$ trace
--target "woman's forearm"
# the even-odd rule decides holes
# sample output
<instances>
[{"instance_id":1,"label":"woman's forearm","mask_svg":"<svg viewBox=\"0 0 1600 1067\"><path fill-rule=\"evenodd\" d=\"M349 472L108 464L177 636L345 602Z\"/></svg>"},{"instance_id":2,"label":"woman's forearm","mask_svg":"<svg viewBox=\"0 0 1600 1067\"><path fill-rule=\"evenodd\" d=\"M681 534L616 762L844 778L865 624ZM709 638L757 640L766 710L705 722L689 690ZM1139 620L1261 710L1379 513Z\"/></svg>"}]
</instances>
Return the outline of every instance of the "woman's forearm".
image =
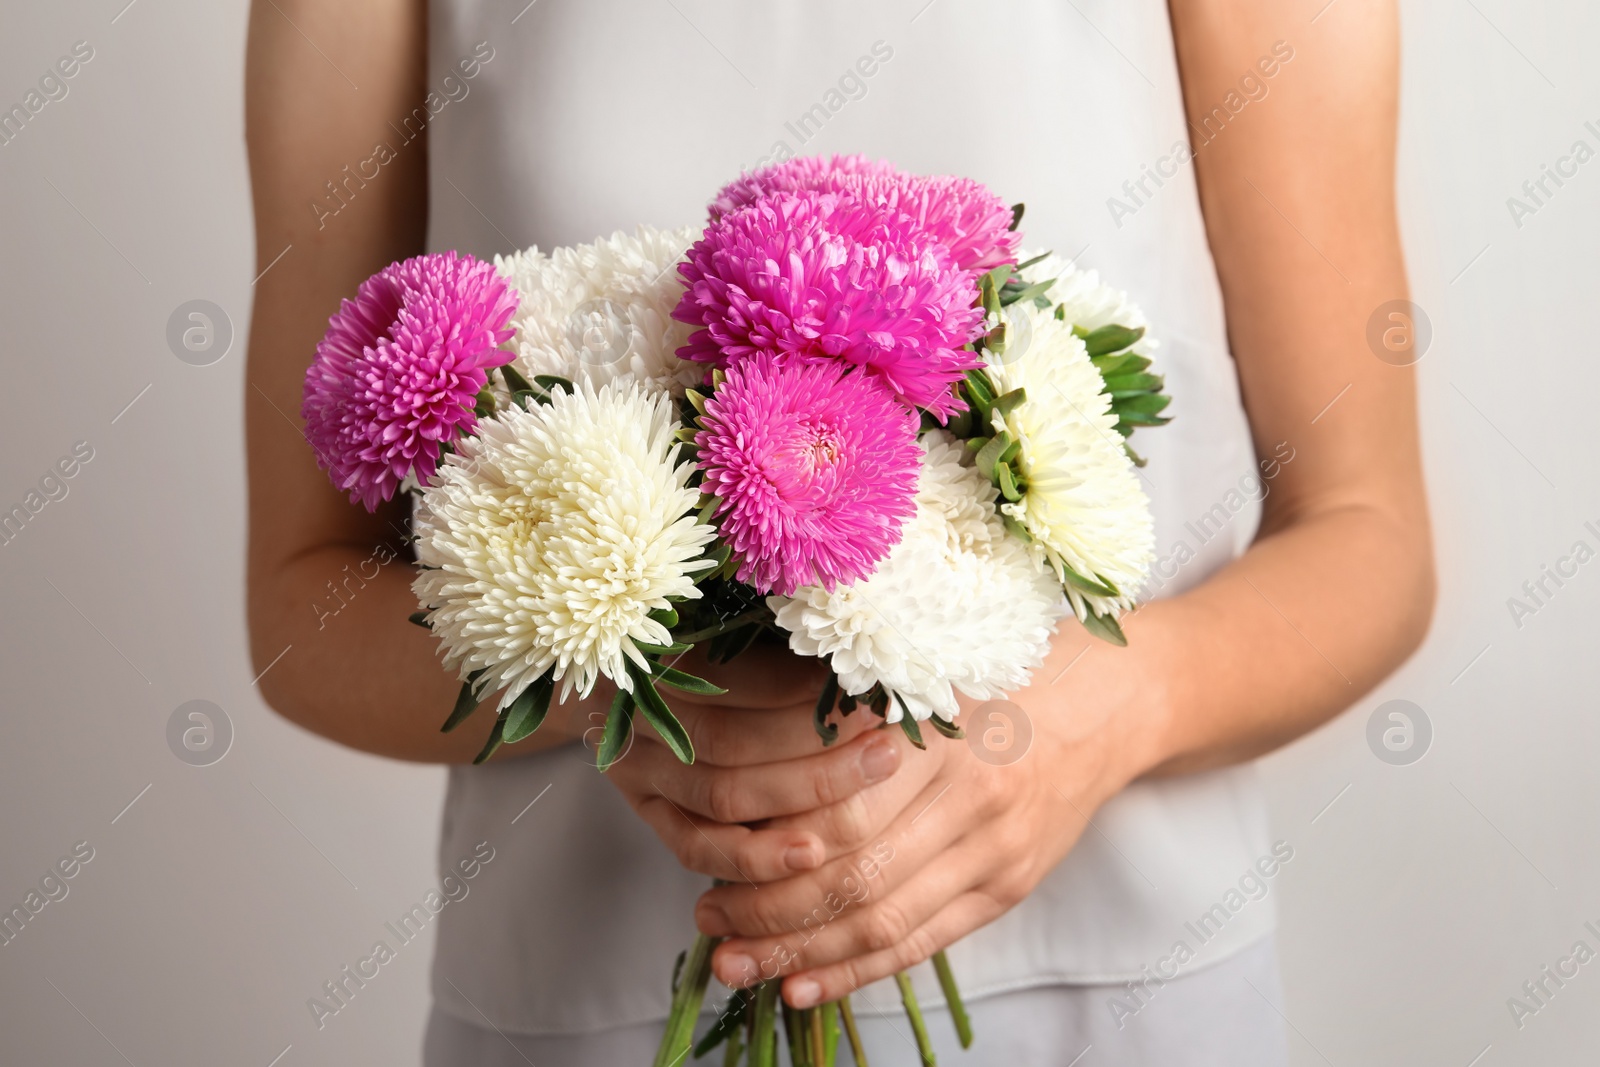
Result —
<instances>
[{"instance_id":1,"label":"woman's forearm","mask_svg":"<svg viewBox=\"0 0 1600 1067\"><path fill-rule=\"evenodd\" d=\"M257 590L252 632L256 662L268 669L259 682L264 698L285 717L331 740L380 755L424 762L467 763L480 751L496 718L490 702L448 735L439 730L459 693L460 683L440 664L437 640L407 618L418 606L409 584L415 572L398 532L371 547L338 545L322 547L284 562L276 569L270 590ZM606 709L600 700L574 701L553 705L545 724L526 740L499 750L502 756L523 755L568 742L592 725L585 716Z\"/></svg>"},{"instance_id":2,"label":"woman's forearm","mask_svg":"<svg viewBox=\"0 0 1600 1067\"><path fill-rule=\"evenodd\" d=\"M1102 657L1109 661L1128 656L1122 670L1153 681L1150 726L1141 755L1145 774L1179 774L1234 763L1266 753L1317 727L1359 699L1415 651L1427 628L1433 602L1433 575L1426 533L1372 506L1351 505L1303 517L1286 528L1260 538L1244 556L1193 590L1149 605L1128 622L1130 647Z\"/></svg>"}]
</instances>

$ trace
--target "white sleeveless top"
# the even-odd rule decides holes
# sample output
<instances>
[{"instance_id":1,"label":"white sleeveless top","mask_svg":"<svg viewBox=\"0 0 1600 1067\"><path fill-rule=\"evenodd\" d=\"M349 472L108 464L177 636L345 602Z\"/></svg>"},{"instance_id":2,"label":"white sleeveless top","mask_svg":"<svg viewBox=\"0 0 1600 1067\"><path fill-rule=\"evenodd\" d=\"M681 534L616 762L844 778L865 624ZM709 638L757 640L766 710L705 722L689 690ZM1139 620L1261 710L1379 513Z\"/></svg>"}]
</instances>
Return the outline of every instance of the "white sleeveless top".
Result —
<instances>
[{"instance_id":1,"label":"white sleeveless top","mask_svg":"<svg viewBox=\"0 0 1600 1067\"><path fill-rule=\"evenodd\" d=\"M706 201L724 182L778 154L861 152L915 172L963 174L985 182L1008 202L1025 201L1027 242L1094 268L1143 307L1152 325L1176 421L1135 435L1157 521L1158 596L1190 587L1243 550L1253 532L1254 460L1191 168L1171 156L1187 132L1164 0L914 0L886 5L850 0L722 0L436 0L431 4L429 249L489 254L583 242L644 222L663 227L704 223ZM449 870L486 840L497 850L468 901L441 912L433 984L438 1006L467 1022L529 1033L575 1033L666 1017L672 961L693 939L692 905L709 880L684 869L593 767L589 751L574 745L488 767L451 769L439 860ZM1234 953L1272 930L1271 897L1236 908L1238 880L1271 846L1251 766L1136 786L1104 806L1069 857L1018 907L949 952L970 997L1033 985L1132 980L1186 941L1201 964ZM897 1005L892 987L857 1004Z\"/></svg>"}]
</instances>

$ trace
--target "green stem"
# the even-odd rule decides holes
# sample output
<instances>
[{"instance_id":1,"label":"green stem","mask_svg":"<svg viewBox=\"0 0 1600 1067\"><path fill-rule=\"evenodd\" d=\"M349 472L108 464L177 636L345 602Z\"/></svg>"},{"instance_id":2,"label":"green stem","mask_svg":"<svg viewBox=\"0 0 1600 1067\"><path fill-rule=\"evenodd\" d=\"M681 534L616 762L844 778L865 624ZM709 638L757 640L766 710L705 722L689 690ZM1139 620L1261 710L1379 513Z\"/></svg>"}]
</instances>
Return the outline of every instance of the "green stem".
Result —
<instances>
[{"instance_id":1,"label":"green stem","mask_svg":"<svg viewBox=\"0 0 1600 1067\"><path fill-rule=\"evenodd\" d=\"M845 1032L856 1067L868 1067L868 1062L856 1023L850 999L847 994L839 1003L840 1012Z\"/></svg>"},{"instance_id":2,"label":"green stem","mask_svg":"<svg viewBox=\"0 0 1600 1067\"><path fill-rule=\"evenodd\" d=\"M932 959L945 1000L953 1021L962 1049L971 1048L973 1036L970 1020L954 975L945 952L941 950L933 955Z\"/></svg>"},{"instance_id":3,"label":"green stem","mask_svg":"<svg viewBox=\"0 0 1600 1067\"><path fill-rule=\"evenodd\" d=\"M684 635L674 635L674 640L679 643L688 644L695 644L731 631L751 622L770 618L771 610L763 605L721 623Z\"/></svg>"},{"instance_id":4,"label":"green stem","mask_svg":"<svg viewBox=\"0 0 1600 1067\"><path fill-rule=\"evenodd\" d=\"M822 1067L836 1067L836 1060L839 1035L839 1002L829 1002L821 1008L824 1041Z\"/></svg>"},{"instance_id":5,"label":"green stem","mask_svg":"<svg viewBox=\"0 0 1600 1067\"><path fill-rule=\"evenodd\" d=\"M719 939L698 935L686 959L673 994L673 1001L663 1038L654 1061L654 1067L679 1067L686 1060L693 1045L693 1030L701 1008L711 972L711 954Z\"/></svg>"},{"instance_id":6,"label":"green stem","mask_svg":"<svg viewBox=\"0 0 1600 1067\"><path fill-rule=\"evenodd\" d=\"M810 1067L808 1054L808 1037L801 1018L803 1012L780 1000L780 1006L782 1014L790 1060L792 1067Z\"/></svg>"},{"instance_id":7,"label":"green stem","mask_svg":"<svg viewBox=\"0 0 1600 1067\"><path fill-rule=\"evenodd\" d=\"M726 1040L723 1067L738 1067L744 1050L744 1029L741 1025L733 1029Z\"/></svg>"},{"instance_id":8,"label":"green stem","mask_svg":"<svg viewBox=\"0 0 1600 1067\"><path fill-rule=\"evenodd\" d=\"M749 1067L777 1067L777 1036L775 1028L775 1017L779 990L777 981L767 981L757 988L752 1014Z\"/></svg>"},{"instance_id":9,"label":"green stem","mask_svg":"<svg viewBox=\"0 0 1600 1067\"><path fill-rule=\"evenodd\" d=\"M937 1062L921 1011L909 974L903 971L896 974L895 978L900 990L903 1005L915 1036L923 1067L936 1067Z\"/></svg>"},{"instance_id":10,"label":"green stem","mask_svg":"<svg viewBox=\"0 0 1600 1067\"><path fill-rule=\"evenodd\" d=\"M823 1024L823 1014L820 1007L814 1007L806 1010L806 1016L809 1022L809 1056L812 1067L826 1067L826 1057Z\"/></svg>"}]
</instances>

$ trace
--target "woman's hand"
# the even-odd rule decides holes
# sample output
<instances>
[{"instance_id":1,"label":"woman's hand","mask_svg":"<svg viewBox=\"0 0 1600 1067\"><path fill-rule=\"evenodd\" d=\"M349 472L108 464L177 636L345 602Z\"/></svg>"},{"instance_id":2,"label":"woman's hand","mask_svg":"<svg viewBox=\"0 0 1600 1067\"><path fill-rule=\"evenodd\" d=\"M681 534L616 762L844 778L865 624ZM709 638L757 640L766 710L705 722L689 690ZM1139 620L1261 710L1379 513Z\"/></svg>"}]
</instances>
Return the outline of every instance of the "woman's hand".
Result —
<instances>
[{"instance_id":1,"label":"woman's hand","mask_svg":"<svg viewBox=\"0 0 1600 1067\"><path fill-rule=\"evenodd\" d=\"M926 780L927 769L905 781L904 738L872 728L882 721L864 709L843 719L837 741L825 748L813 725L814 709L827 673L822 661L796 656L780 648L758 645L725 666L712 668L687 656L678 666L729 689L722 697L697 697L664 689L673 711L688 733L697 755L693 764L683 765L654 732L637 720L634 745L606 773L686 868L732 882L753 885L811 870L849 851L883 827Z\"/></svg>"},{"instance_id":2,"label":"woman's hand","mask_svg":"<svg viewBox=\"0 0 1600 1067\"><path fill-rule=\"evenodd\" d=\"M981 746L943 738L926 728L927 751L903 751L903 766L891 781L860 794L861 822L816 869L771 884L736 883L712 889L701 898L695 917L702 933L727 938L714 955L715 974L731 987L784 975L784 997L797 1008L835 999L871 982L905 969L998 917L1025 897L1076 842L1096 808L1155 760L1157 692L1134 685L1112 646L1091 646L1081 627L1064 623L1049 661L1035 675L1042 681L1016 695L1010 713L1025 715L1033 729L1033 743L1015 762L980 759ZM827 808L771 824L766 833L811 831L823 838L836 832L837 818ZM898 727L879 735L909 748Z\"/></svg>"}]
</instances>

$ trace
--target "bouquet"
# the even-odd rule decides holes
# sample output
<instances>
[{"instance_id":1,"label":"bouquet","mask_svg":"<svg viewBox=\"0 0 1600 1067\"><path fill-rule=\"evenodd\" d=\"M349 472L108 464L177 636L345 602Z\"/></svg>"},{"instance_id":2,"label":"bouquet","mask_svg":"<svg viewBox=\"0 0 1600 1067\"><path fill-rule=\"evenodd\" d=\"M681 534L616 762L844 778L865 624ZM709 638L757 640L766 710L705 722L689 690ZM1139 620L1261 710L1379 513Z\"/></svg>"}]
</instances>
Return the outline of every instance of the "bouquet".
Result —
<instances>
[{"instance_id":1,"label":"bouquet","mask_svg":"<svg viewBox=\"0 0 1600 1067\"><path fill-rule=\"evenodd\" d=\"M832 668L814 716L821 745L836 739L840 715L873 714L923 748L926 729L959 739L957 692L984 701L1025 685L1068 612L1098 637L1125 644L1118 618L1133 607L1153 552L1152 519L1127 436L1168 420L1141 313L1120 293L1054 256L1019 253L1021 213L969 178L913 176L861 157L792 159L738 179L716 195L703 230L640 228L581 246L480 260L446 251L390 265L340 306L305 378L307 437L336 486L371 510L405 492L413 498L419 613L463 687L442 728L450 731L496 693L496 722L478 761L536 731L552 705L605 681L616 690L595 756L602 772L620 757L640 717L687 763L695 754L666 694L723 692L674 664L698 645L712 663L730 661L766 632ZM776 1065L780 1004L777 980L736 992L698 1044L694 1038L716 941L702 935L679 962L659 1066L726 1044L724 1064ZM832 1066L842 1033L864 1064L849 1000L801 1011L780 1009L793 1063ZM972 1033L943 953L933 961L964 1046ZM909 978L897 978L925 1064L933 1055Z\"/></svg>"}]
</instances>

